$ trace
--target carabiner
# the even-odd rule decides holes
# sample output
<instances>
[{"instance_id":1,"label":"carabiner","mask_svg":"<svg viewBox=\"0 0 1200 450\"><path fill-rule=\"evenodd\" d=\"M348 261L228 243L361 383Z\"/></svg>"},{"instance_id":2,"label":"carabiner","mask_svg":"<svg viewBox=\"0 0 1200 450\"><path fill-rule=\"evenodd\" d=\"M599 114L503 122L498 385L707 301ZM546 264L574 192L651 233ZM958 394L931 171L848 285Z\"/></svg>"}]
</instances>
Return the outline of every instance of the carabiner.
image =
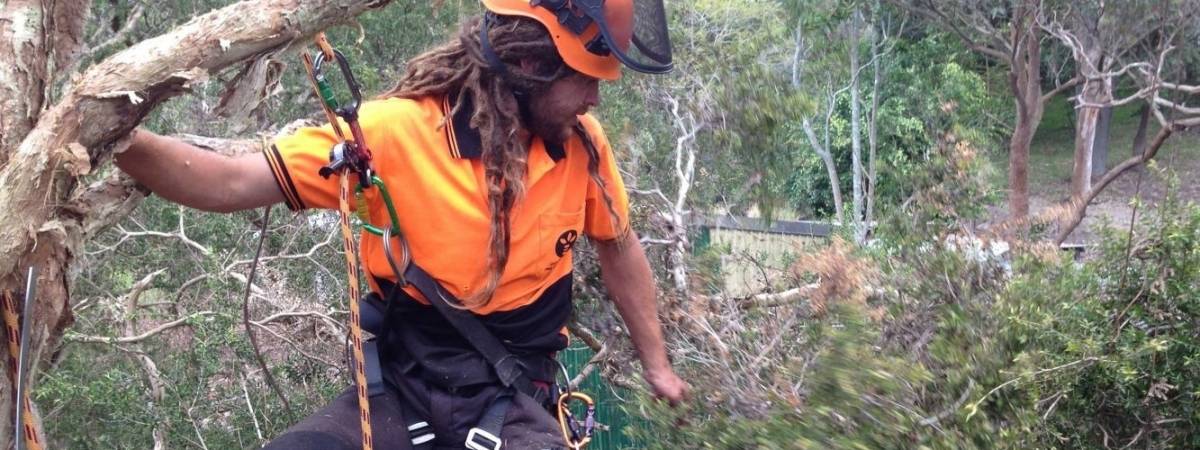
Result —
<instances>
[{"instance_id":1,"label":"carabiner","mask_svg":"<svg viewBox=\"0 0 1200 450\"><path fill-rule=\"evenodd\" d=\"M323 67L328 60L325 51L317 51L313 62L314 76L317 80L323 102L347 122L351 122L357 119L358 110L362 103L361 87L354 76L348 61L344 54L338 50L332 49L334 57L353 100L350 104L343 106L339 105L331 87L324 76Z\"/></svg>"},{"instance_id":2,"label":"carabiner","mask_svg":"<svg viewBox=\"0 0 1200 450\"><path fill-rule=\"evenodd\" d=\"M572 450L583 450L590 442L594 433L595 421L595 403L591 397L580 392L568 391L560 396L557 403L558 417L561 431L568 447ZM586 405L585 419L582 423L575 418L569 407L571 401L580 401Z\"/></svg>"}]
</instances>

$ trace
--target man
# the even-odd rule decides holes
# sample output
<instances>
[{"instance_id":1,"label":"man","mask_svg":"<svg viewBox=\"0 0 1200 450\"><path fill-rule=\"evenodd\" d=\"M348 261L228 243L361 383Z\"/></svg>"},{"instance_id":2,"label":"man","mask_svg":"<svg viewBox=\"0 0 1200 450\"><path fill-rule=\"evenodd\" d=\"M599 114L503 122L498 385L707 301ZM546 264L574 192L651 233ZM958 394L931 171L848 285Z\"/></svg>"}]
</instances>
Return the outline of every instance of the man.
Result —
<instances>
[{"instance_id":1,"label":"man","mask_svg":"<svg viewBox=\"0 0 1200 450\"><path fill-rule=\"evenodd\" d=\"M687 386L670 367L657 314L653 277L641 245L629 225L627 196L604 132L587 111L599 103L598 81L618 79L622 65L651 74L670 70L670 52L660 0L483 0L486 16L467 21L450 41L411 60L401 81L378 100L363 104L359 117L375 170L391 190L412 260L456 300L428 298L412 285L394 289L397 278L384 255L382 238L363 233L359 249L374 292L390 301L381 353L385 388L370 403L375 448L498 448L527 449L566 448L560 431L545 407L550 397L541 391L509 394L498 441L478 440L475 431L507 391L486 358L429 303L443 301L470 311L522 366L531 384L546 392L554 379L553 355L567 345L563 328L571 310L571 248L581 232L594 241L605 285L627 326L644 368L643 376L654 393L674 404L685 398ZM226 158L140 129L129 149L115 157L118 166L166 199L203 210L227 212L286 202L291 209L337 208L339 192L336 177L322 178L317 171L329 162L329 150L337 141L331 127L304 129L275 141L263 154ZM359 448L359 410L353 388L270 443L267 448ZM389 221L377 190L366 193L372 224Z\"/></svg>"}]
</instances>

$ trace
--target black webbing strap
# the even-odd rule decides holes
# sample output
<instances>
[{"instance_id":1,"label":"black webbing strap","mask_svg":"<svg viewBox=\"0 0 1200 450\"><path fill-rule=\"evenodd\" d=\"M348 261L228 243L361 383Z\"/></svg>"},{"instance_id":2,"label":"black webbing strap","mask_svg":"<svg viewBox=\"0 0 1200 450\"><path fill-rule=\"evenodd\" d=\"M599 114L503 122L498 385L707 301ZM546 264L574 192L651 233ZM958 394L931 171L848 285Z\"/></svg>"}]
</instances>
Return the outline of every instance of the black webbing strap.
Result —
<instances>
[{"instance_id":1,"label":"black webbing strap","mask_svg":"<svg viewBox=\"0 0 1200 450\"><path fill-rule=\"evenodd\" d=\"M513 388L532 397L536 392L536 388L531 380L525 373L525 367L521 360L512 354L499 339L495 337L477 317L470 311L453 307L449 302L460 303L458 299L449 293L426 272L413 262L405 272L405 278L421 292L429 302L474 349L487 360L503 386Z\"/></svg>"},{"instance_id":2,"label":"black webbing strap","mask_svg":"<svg viewBox=\"0 0 1200 450\"><path fill-rule=\"evenodd\" d=\"M374 397L384 393L384 382L382 374L379 344L386 338L386 308L376 294L372 293L360 298L360 317L362 329L372 333L375 337L363 341L363 350L366 378L368 390L368 397Z\"/></svg>"},{"instance_id":3,"label":"black webbing strap","mask_svg":"<svg viewBox=\"0 0 1200 450\"><path fill-rule=\"evenodd\" d=\"M513 394L512 388L508 388L496 397L482 416L479 423L469 431L465 444L467 449L476 450L499 450L502 446L501 434L507 411L512 404Z\"/></svg>"}]
</instances>

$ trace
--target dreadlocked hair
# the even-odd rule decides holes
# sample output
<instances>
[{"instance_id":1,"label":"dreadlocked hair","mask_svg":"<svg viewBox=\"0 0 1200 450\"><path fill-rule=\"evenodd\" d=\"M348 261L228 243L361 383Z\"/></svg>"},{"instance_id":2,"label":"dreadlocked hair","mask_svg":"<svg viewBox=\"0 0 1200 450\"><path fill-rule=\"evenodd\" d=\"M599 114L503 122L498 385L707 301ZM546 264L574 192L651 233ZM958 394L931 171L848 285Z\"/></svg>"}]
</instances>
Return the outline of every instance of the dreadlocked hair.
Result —
<instances>
[{"instance_id":1,"label":"dreadlocked hair","mask_svg":"<svg viewBox=\"0 0 1200 450\"><path fill-rule=\"evenodd\" d=\"M508 261L511 236L510 214L514 205L524 196L529 143L517 130L527 129L514 89L538 96L554 81L574 73L560 58L547 30L536 21L521 17L495 16L487 20L477 17L464 22L455 37L409 61L403 75L396 85L380 97L416 98L448 95L457 100L452 110L443 120L443 125L470 101L474 108L469 123L480 134L490 219L490 236L487 279L484 285L476 292L465 295L459 308L469 309L487 305L495 292ZM480 27L488 27L488 39L494 52L508 67L508 75L501 76L491 71L480 42ZM576 128L588 151L590 177L603 189L605 185L598 173L598 153L588 133L578 124ZM604 197L612 217L617 218L610 197L605 190ZM535 67L532 73L517 69L523 60Z\"/></svg>"}]
</instances>

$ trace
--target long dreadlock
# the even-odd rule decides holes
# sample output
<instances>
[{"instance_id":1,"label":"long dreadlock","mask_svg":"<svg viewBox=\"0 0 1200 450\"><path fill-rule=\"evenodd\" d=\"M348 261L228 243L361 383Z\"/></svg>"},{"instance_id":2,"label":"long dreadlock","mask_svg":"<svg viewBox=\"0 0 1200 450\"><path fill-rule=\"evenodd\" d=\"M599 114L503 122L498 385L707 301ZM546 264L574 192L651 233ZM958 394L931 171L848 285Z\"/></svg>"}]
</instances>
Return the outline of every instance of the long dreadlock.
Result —
<instances>
[{"instance_id":1,"label":"long dreadlock","mask_svg":"<svg viewBox=\"0 0 1200 450\"><path fill-rule=\"evenodd\" d=\"M458 307L473 308L485 305L491 300L508 261L510 238L510 213L515 203L524 195L529 143L519 135L518 130L527 129L515 89L536 97L554 81L574 73L561 59L546 29L535 21L520 17L497 16L487 20L477 17L465 22L453 39L412 59L398 83L381 97L413 98L448 95L457 100L446 121L471 101L474 107L469 124L480 133L491 223L487 282L480 290L465 297ZM599 155L595 143L580 123L574 128L587 148L589 177L598 185L617 228L622 230L604 181L599 174ZM534 68L533 73L512 69L503 77L492 72L480 45L480 27L488 27L488 39L496 55L511 68L519 66L523 60Z\"/></svg>"}]
</instances>

